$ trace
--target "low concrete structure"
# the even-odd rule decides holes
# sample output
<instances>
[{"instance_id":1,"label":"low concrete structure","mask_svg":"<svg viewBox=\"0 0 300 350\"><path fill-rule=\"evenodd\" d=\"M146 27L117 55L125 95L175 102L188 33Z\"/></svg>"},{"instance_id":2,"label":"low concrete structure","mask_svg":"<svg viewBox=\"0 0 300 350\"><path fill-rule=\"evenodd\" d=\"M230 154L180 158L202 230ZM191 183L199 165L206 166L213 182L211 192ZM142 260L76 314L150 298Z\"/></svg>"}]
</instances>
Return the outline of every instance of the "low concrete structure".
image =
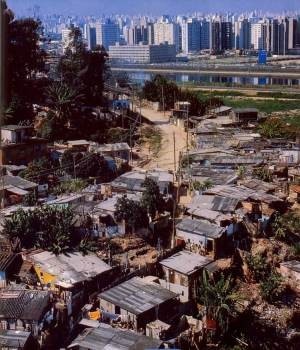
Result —
<instances>
[{"instance_id":1,"label":"low concrete structure","mask_svg":"<svg viewBox=\"0 0 300 350\"><path fill-rule=\"evenodd\" d=\"M172 286L173 284L177 285L177 291L179 286L183 287L180 295L180 300L183 302L187 302L194 299L196 297L196 293L200 278L202 274L203 268L209 264L213 261L211 258L205 257L195 253L185 250L175 254L168 258L161 261L160 264L162 267L164 274L164 278L170 286L169 289L172 290Z\"/></svg>"}]
</instances>

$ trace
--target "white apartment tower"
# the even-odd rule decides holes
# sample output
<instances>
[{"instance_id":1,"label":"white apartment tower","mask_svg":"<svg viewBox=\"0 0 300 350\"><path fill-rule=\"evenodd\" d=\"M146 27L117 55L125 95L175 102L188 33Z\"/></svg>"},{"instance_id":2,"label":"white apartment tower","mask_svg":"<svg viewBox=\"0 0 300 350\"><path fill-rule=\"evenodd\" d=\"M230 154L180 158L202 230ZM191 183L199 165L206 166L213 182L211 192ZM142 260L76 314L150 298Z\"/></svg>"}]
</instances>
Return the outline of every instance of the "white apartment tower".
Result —
<instances>
[{"instance_id":1,"label":"white apartment tower","mask_svg":"<svg viewBox=\"0 0 300 350\"><path fill-rule=\"evenodd\" d=\"M260 50L260 49L269 51L270 49L270 24L266 21L262 21L257 23L256 23L251 26L251 44L254 50Z\"/></svg>"},{"instance_id":2,"label":"white apartment tower","mask_svg":"<svg viewBox=\"0 0 300 350\"><path fill-rule=\"evenodd\" d=\"M154 44L157 45L167 43L170 45L175 45L177 52L179 49L179 26L177 23L161 22L156 22L158 23L154 23Z\"/></svg>"}]
</instances>

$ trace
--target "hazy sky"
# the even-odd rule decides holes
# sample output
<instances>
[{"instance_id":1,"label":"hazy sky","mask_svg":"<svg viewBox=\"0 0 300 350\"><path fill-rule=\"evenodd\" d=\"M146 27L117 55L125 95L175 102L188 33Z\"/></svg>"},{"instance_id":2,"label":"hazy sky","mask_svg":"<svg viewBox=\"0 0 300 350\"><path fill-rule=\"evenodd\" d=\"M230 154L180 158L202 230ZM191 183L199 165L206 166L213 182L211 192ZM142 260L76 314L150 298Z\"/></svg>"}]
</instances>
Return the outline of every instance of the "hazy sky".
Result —
<instances>
[{"instance_id":1,"label":"hazy sky","mask_svg":"<svg viewBox=\"0 0 300 350\"><path fill-rule=\"evenodd\" d=\"M40 6L42 13L50 13L77 14L88 15L92 14L96 15L117 13L132 14L167 14L201 12L242 11L247 10L252 10L256 9L271 12L279 12L293 10L300 10L300 0L7 0L8 4L16 14L23 15L28 13L28 9L36 5Z\"/></svg>"}]
</instances>

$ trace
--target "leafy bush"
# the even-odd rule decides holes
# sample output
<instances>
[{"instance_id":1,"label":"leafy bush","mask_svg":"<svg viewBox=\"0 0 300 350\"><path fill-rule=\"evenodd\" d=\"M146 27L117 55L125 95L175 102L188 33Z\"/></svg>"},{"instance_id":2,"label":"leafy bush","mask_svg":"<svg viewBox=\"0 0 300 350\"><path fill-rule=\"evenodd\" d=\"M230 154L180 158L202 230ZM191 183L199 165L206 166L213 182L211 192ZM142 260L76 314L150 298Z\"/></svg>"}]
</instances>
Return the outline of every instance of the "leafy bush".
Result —
<instances>
[{"instance_id":1,"label":"leafy bush","mask_svg":"<svg viewBox=\"0 0 300 350\"><path fill-rule=\"evenodd\" d=\"M279 298L283 291L283 280L281 275L273 271L273 272L260 283L260 287L262 298L269 302L273 302Z\"/></svg>"},{"instance_id":2,"label":"leafy bush","mask_svg":"<svg viewBox=\"0 0 300 350\"><path fill-rule=\"evenodd\" d=\"M250 255L246 260L248 266L256 281L259 281L263 279L270 274L270 267L268 263L266 261L265 257L259 254L255 254L257 255Z\"/></svg>"}]
</instances>

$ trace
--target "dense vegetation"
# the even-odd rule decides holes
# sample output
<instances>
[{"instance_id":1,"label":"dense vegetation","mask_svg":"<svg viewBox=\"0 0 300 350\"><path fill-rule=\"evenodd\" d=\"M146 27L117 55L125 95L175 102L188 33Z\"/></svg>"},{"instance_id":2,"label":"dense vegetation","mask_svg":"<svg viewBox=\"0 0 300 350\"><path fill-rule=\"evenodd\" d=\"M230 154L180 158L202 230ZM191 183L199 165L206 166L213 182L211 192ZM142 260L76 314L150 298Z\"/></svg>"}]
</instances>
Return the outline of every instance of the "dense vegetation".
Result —
<instances>
[{"instance_id":1,"label":"dense vegetation","mask_svg":"<svg viewBox=\"0 0 300 350\"><path fill-rule=\"evenodd\" d=\"M73 228L74 213L71 209L65 208L62 209L55 207L46 206L41 208L37 208L33 210L25 210L21 209L14 213L11 218L5 220L3 229L3 233L8 236L11 241L15 244L17 243L20 249L42 248L57 254L63 253L69 251L71 247L71 240Z\"/></svg>"},{"instance_id":2,"label":"dense vegetation","mask_svg":"<svg viewBox=\"0 0 300 350\"><path fill-rule=\"evenodd\" d=\"M229 98L225 98L224 100L224 104L230 106L234 108L256 108L262 112L269 114L273 112L282 111L287 111L297 109L299 109L299 101L295 101L293 100L289 101L279 100L262 100L246 99L248 98L242 99L237 99L239 100Z\"/></svg>"},{"instance_id":3,"label":"dense vegetation","mask_svg":"<svg viewBox=\"0 0 300 350\"><path fill-rule=\"evenodd\" d=\"M191 115L201 115L205 114L208 108L222 105L222 101L218 98L209 96L208 98L204 96L198 92L194 92L190 90L184 90L179 88L177 84L160 75L156 75L151 81L146 81L143 90L143 97L149 101L158 102L167 110L174 108L175 101L187 101L191 103L189 111Z\"/></svg>"}]
</instances>

